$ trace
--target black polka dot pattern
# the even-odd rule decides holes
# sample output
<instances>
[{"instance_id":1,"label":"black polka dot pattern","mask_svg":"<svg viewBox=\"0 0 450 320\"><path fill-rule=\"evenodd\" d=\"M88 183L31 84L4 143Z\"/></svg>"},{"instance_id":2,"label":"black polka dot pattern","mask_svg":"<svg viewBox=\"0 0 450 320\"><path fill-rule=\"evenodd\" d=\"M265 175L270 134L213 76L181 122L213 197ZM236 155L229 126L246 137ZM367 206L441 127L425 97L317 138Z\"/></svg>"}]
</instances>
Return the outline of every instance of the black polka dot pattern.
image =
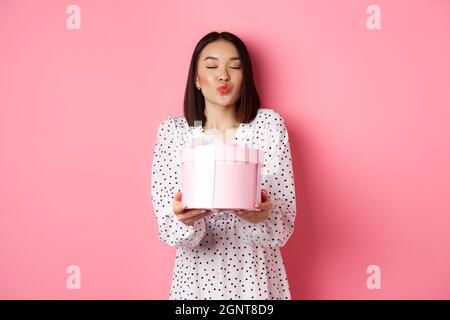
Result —
<instances>
[{"instance_id":1,"label":"black polka dot pattern","mask_svg":"<svg viewBox=\"0 0 450 320\"><path fill-rule=\"evenodd\" d=\"M159 125L152 167L152 185L151 196L158 224L160 240L164 243L177 248L169 299L292 299L283 261L279 248L285 245L293 232L296 213L295 190L288 133L283 119L276 111L266 108L260 108L254 120L249 123L242 123L236 134L235 143L264 150L264 159L262 188L268 191L273 207L268 218L256 224L247 221L238 217L231 212L214 209L212 214L196 221L193 226L186 225L177 219L172 210L173 199L176 192L181 191L181 169L180 154L182 147L188 144L194 135L204 134L202 126L190 127L183 116L168 117Z\"/></svg>"}]
</instances>

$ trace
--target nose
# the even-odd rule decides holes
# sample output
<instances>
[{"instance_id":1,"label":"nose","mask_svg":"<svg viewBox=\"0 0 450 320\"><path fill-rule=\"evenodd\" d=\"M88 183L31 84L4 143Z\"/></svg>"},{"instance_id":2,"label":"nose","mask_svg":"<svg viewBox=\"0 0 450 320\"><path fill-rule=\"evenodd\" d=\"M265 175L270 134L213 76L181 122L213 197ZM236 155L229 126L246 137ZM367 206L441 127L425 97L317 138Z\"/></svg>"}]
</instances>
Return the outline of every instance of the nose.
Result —
<instances>
[{"instance_id":1,"label":"nose","mask_svg":"<svg viewBox=\"0 0 450 320\"><path fill-rule=\"evenodd\" d=\"M229 81L229 77L227 73L225 72L223 72L219 74L219 77L218 77L220 81Z\"/></svg>"}]
</instances>

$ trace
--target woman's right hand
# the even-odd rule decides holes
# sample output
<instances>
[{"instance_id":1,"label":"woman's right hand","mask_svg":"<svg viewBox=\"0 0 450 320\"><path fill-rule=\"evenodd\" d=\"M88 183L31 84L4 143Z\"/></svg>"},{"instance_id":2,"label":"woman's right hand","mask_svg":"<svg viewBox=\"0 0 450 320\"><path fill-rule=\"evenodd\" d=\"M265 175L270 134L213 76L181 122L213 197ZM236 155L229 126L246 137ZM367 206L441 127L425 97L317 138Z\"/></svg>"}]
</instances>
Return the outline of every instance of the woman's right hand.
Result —
<instances>
[{"instance_id":1,"label":"woman's right hand","mask_svg":"<svg viewBox=\"0 0 450 320\"><path fill-rule=\"evenodd\" d=\"M183 206L182 201L181 203L182 197L182 192L177 192L174 197L173 207L173 211L178 219L183 223L190 226L193 226L195 221L208 215L212 212L211 210L201 209L186 209L186 205Z\"/></svg>"}]
</instances>

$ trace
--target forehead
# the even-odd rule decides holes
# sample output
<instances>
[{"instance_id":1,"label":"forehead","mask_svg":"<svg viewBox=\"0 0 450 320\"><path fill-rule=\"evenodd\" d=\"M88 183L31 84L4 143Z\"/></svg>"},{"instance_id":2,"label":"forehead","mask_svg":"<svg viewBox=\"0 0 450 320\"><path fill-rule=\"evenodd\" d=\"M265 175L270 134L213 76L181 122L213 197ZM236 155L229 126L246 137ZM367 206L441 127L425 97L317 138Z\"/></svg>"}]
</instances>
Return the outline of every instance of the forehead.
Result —
<instances>
[{"instance_id":1,"label":"forehead","mask_svg":"<svg viewBox=\"0 0 450 320\"><path fill-rule=\"evenodd\" d=\"M234 59L239 58L239 54L235 46L231 43L223 40L218 40L220 41L215 41L205 46L201 52L200 56L200 60L203 61L208 57L216 58L219 60L228 60L233 57ZM215 59L208 59L205 61L215 61Z\"/></svg>"}]
</instances>

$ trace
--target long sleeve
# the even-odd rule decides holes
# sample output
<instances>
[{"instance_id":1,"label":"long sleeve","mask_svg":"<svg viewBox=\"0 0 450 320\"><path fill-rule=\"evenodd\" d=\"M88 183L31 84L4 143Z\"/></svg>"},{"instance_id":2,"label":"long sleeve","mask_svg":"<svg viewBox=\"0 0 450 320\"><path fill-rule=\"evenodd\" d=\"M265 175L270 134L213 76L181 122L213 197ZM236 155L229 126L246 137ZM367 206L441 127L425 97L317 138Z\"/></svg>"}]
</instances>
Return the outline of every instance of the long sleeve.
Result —
<instances>
[{"instance_id":1,"label":"long sleeve","mask_svg":"<svg viewBox=\"0 0 450 320\"><path fill-rule=\"evenodd\" d=\"M277 112L273 111L270 117L269 123L265 129L263 142L264 146L264 164L262 180L262 188L267 190L273 206L267 219L256 224L243 219L239 218L237 224L247 243L258 246L281 247L285 245L293 232L296 212L295 188L291 157L290 145L287 131L283 119Z\"/></svg>"},{"instance_id":2,"label":"long sleeve","mask_svg":"<svg viewBox=\"0 0 450 320\"><path fill-rule=\"evenodd\" d=\"M157 140L154 151L152 167L151 197L157 220L159 232L159 237L162 242L170 246L183 247L193 247L198 245L205 233L206 228L204 219L202 218L195 221L194 226L189 226L180 221L175 215L172 209L174 196L180 189L181 166L178 160L179 158L177 154L182 146L182 143L173 118L168 116L158 127Z\"/></svg>"}]
</instances>

